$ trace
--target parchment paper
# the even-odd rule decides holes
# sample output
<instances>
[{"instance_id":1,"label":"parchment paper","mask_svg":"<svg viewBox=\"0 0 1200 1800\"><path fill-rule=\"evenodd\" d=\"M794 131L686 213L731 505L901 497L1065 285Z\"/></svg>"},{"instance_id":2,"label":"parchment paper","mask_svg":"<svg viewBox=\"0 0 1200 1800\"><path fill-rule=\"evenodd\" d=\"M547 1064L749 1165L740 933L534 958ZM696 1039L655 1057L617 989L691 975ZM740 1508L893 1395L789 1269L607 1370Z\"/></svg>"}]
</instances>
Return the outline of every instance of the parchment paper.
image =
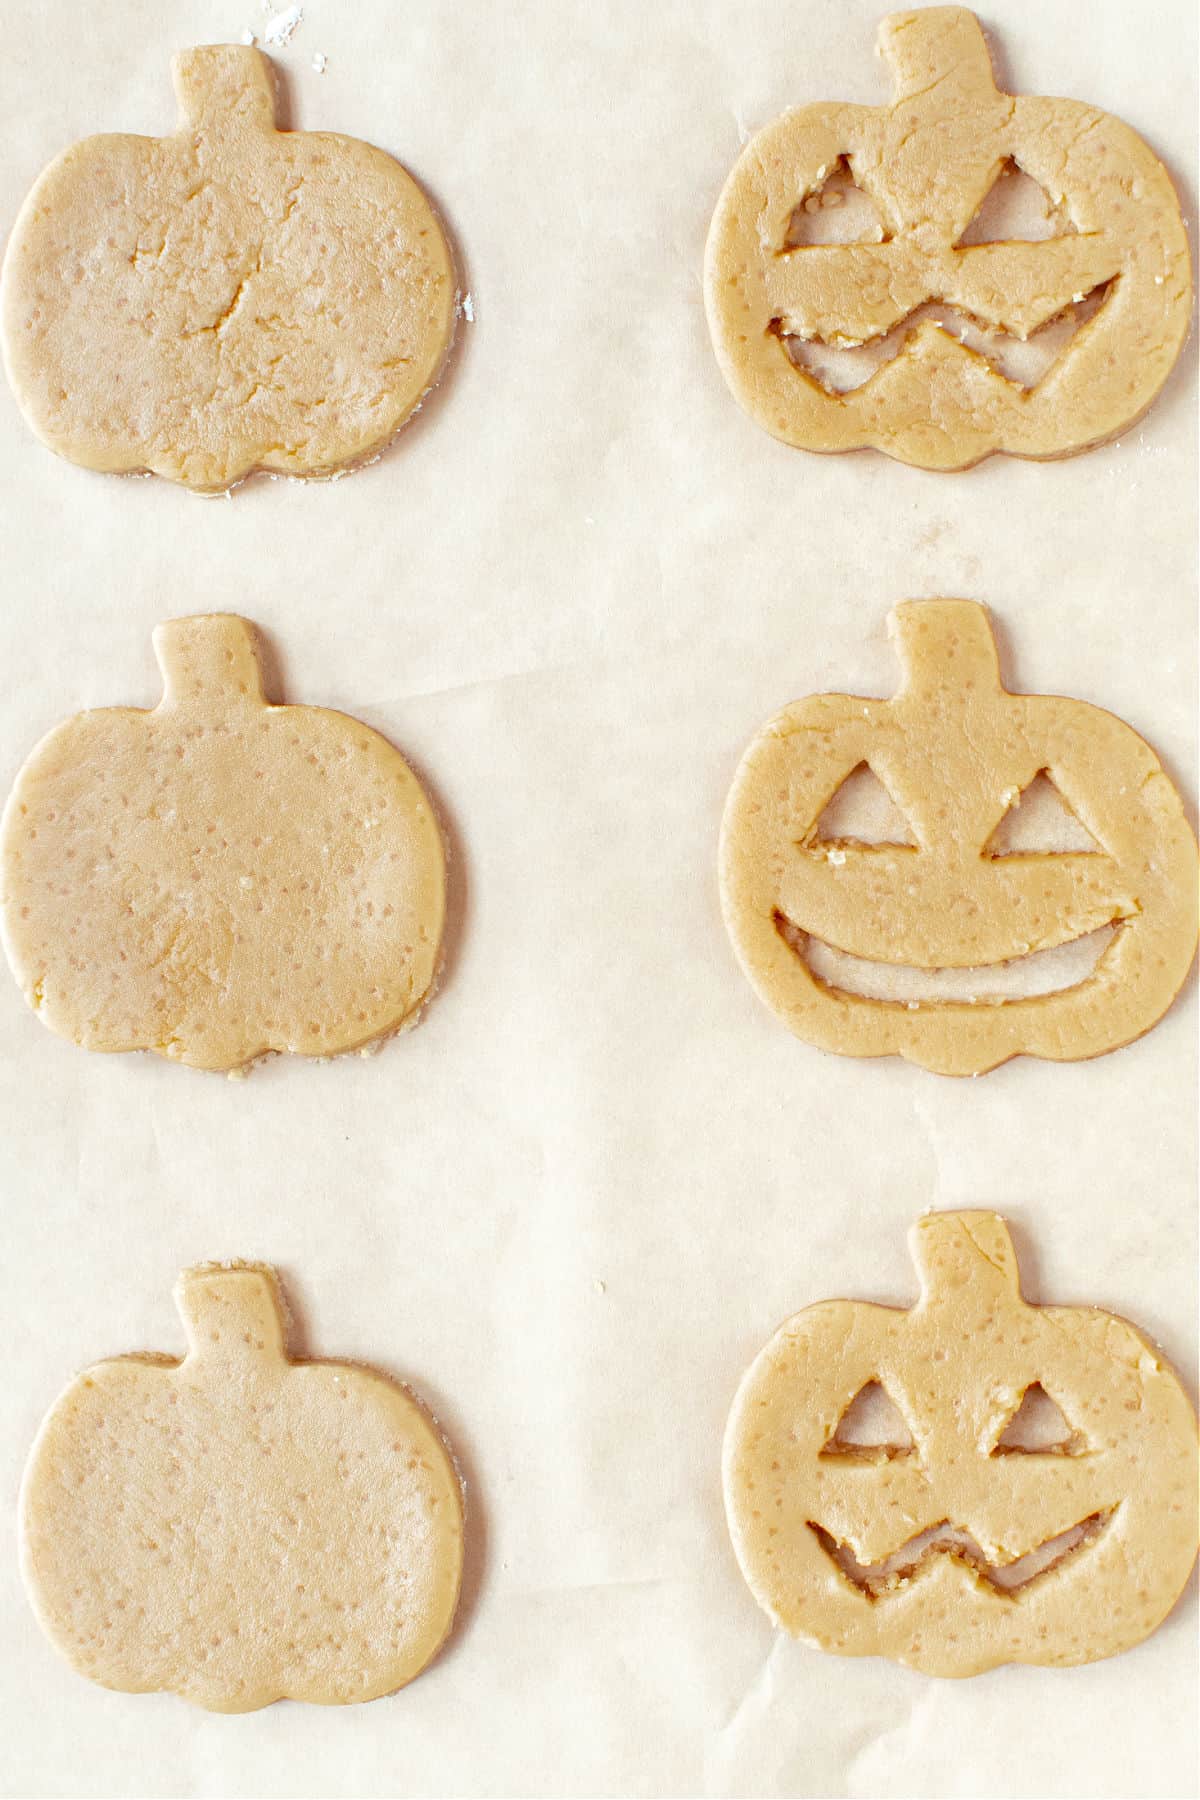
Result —
<instances>
[{"instance_id":1,"label":"parchment paper","mask_svg":"<svg viewBox=\"0 0 1200 1800\"><path fill-rule=\"evenodd\" d=\"M720 808L745 741L781 703L815 690L892 691L884 615L903 596L969 595L993 608L1011 684L1101 702L1148 736L1191 801L1195 794L1195 343L1147 420L1121 443L1055 466L994 459L966 476L923 475L870 454L826 460L781 448L737 411L710 355L699 286L705 228L743 133L808 98L883 99L872 43L883 0L591 0L466 7L443 0L305 0L303 22L280 57L293 124L345 130L395 151L443 206L475 306L441 392L380 465L325 487L256 480L228 502L82 472L40 448L0 391L5 603L0 612L0 771L5 787L40 734L82 706L157 700L150 630L162 616L232 607L265 627L286 697L345 708L391 736L426 776L448 823L455 880L447 973L422 1026L376 1056L320 1067L281 1059L236 1083L141 1057L92 1057L49 1035L0 978L0 1150L5 1212L0 1449L4 1792L43 1795L1183 1795L1194 1791L1195 1590L1153 1639L1117 1660L1062 1674L1015 1668L956 1684L817 1653L777 1636L740 1579L723 1524L718 1465L725 1414L743 1368L785 1314L830 1295L911 1301L905 1229L923 1206L995 1205L1013 1221L1031 1298L1099 1304L1135 1319L1187 1370L1195 1332L1195 986L1145 1041L1089 1065L1018 1062L972 1083L824 1056L787 1036L738 973L718 913L714 853ZM336 1712L284 1704L247 1717L206 1716L174 1698L109 1694L72 1673L38 1632L17 1578L14 1526L19 1473L40 1418L75 1369L112 1352L183 1349L169 1288L184 1263L231 1255L275 1261L301 1318L300 1349L373 1362L413 1382L446 1426L469 1478L470 1551L463 1613L443 1658L401 1697ZM90 132L171 128L170 53L265 26L258 0L7 7L0 65L0 218L7 223L49 157ZM1007 83L1116 110L1151 140L1193 204L1196 28L1188 0L1140 13L1117 0L991 0L985 14Z\"/></svg>"}]
</instances>

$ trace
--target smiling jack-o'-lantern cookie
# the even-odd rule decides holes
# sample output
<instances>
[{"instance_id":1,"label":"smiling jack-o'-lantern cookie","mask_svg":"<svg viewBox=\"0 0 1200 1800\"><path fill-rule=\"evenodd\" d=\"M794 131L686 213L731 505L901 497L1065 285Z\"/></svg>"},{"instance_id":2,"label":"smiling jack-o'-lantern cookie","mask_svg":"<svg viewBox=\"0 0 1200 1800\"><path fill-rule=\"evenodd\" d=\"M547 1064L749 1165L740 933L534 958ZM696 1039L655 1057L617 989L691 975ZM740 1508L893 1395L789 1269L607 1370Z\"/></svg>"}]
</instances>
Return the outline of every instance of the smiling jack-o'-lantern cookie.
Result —
<instances>
[{"instance_id":1,"label":"smiling jack-o'-lantern cookie","mask_svg":"<svg viewBox=\"0 0 1200 1800\"><path fill-rule=\"evenodd\" d=\"M879 40L896 88L890 107L819 103L789 112L752 138L735 167L716 208L707 248L706 301L713 344L728 385L746 412L789 445L826 452L873 446L920 468L962 470L995 450L1038 459L1072 454L1112 437L1136 419L1158 394L1185 339L1190 313L1190 262L1179 202L1165 169L1143 141L1122 122L1078 101L1007 96L995 87L984 37L973 14L959 7L936 7L884 19ZM1014 169L1048 196L1046 217L987 242L985 201ZM826 200L844 203L846 178L870 206L856 241L814 242L810 224ZM1053 332L1059 353L1029 386L1007 366L1006 346ZM840 392L809 352L866 346L857 371L842 369Z\"/></svg>"},{"instance_id":2,"label":"smiling jack-o'-lantern cookie","mask_svg":"<svg viewBox=\"0 0 1200 1800\"><path fill-rule=\"evenodd\" d=\"M970 1676L1006 1662L1069 1665L1098 1660L1136 1645L1163 1621L1186 1582L1197 1551L1197 1426L1182 1385L1157 1352L1126 1321L1090 1307L1032 1307L1021 1298L1015 1254L1003 1219L984 1211L922 1217L910 1237L923 1293L910 1312L845 1299L810 1306L783 1325L745 1374L731 1411L723 1450L726 1509L737 1558L754 1596L777 1624L815 1647L845 1655L884 1655L935 1676ZM898 1429L845 1429L843 1421L873 1389L892 1403Z\"/></svg>"},{"instance_id":3,"label":"smiling jack-o'-lantern cookie","mask_svg":"<svg viewBox=\"0 0 1200 1800\"><path fill-rule=\"evenodd\" d=\"M154 633L166 691L157 709L115 708L81 713L47 735L20 772L0 826L0 919L9 960L27 998L45 1024L89 1050L149 1049L195 1067L228 1071L269 1050L319 1056L360 1047L394 1031L417 1012L435 979L445 909L445 856L430 800L402 756L379 734L341 712L265 701L252 626L231 614L171 620Z\"/></svg>"},{"instance_id":4,"label":"smiling jack-o'-lantern cookie","mask_svg":"<svg viewBox=\"0 0 1200 1800\"><path fill-rule=\"evenodd\" d=\"M1002 686L985 608L969 601L931 600L901 604L889 619L905 675L900 692L889 702L826 694L789 705L763 728L744 755L727 802L719 850L724 918L742 967L761 998L797 1035L827 1050L858 1056L897 1054L941 1074L978 1074L1020 1053L1058 1060L1084 1059L1121 1046L1150 1028L1168 1008L1189 970L1197 939L1197 849L1178 795L1146 742L1112 715L1077 699L1010 694ZM1010 850L998 841L999 829L1040 777L1051 782L1088 835L1087 849ZM845 782L866 766L894 801L906 841L867 841L822 832L823 815ZM1070 945L1099 954L1093 966L1050 991L1006 991L1001 974ZM914 976L909 989L871 993L882 971ZM968 971L955 998L945 996L952 971Z\"/></svg>"},{"instance_id":5,"label":"smiling jack-o'-lantern cookie","mask_svg":"<svg viewBox=\"0 0 1200 1800\"><path fill-rule=\"evenodd\" d=\"M463 1556L463 1495L450 1454L431 1419L406 1388L360 1365L289 1360L274 1272L258 1265L208 1266L185 1271L175 1292L190 1344L184 1361L134 1354L94 1365L73 1381L46 1417L30 1456L20 1500L22 1563L27 1590L46 1634L79 1672L104 1686L131 1692L171 1691L214 1711L249 1711L284 1697L329 1705L371 1700L407 1684L430 1662L449 1632L459 1594Z\"/></svg>"},{"instance_id":6,"label":"smiling jack-o'-lantern cookie","mask_svg":"<svg viewBox=\"0 0 1200 1800\"><path fill-rule=\"evenodd\" d=\"M182 117L175 135L159 139L115 134L88 139L65 152L40 176L16 222L4 261L0 305L5 362L16 397L30 426L52 450L100 471L153 471L198 490L223 491L257 468L299 476L328 475L385 446L435 381L453 334L456 291L451 256L433 209L411 176L394 159L362 141L334 134L277 131L270 63L253 48L208 45L181 53L173 64Z\"/></svg>"}]
</instances>

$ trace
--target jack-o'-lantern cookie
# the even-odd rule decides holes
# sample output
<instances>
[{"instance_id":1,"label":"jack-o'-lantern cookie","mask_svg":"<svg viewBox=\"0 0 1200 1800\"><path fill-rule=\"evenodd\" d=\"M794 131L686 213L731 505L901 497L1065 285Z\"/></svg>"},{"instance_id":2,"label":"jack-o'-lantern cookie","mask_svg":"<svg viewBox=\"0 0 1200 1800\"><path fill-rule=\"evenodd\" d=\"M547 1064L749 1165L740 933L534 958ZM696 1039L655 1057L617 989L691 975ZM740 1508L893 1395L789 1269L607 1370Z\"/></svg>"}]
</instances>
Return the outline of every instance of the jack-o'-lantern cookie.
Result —
<instances>
[{"instance_id":1,"label":"jack-o'-lantern cookie","mask_svg":"<svg viewBox=\"0 0 1200 1800\"><path fill-rule=\"evenodd\" d=\"M899 605L888 619L905 676L899 694L885 702L832 693L789 705L763 728L743 757L726 805L719 851L724 918L741 965L760 997L797 1035L824 1049L855 1056L895 1054L942 1074L979 1074L1020 1053L1071 1061L1116 1049L1150 1028L1168 1008L1191 966L1197 940L1197 849L1179 797L1149 746L1121 720L1081 700L1009 693L1002 684L986 609L966 600L928 600ZM1040 781L1056 790L1086 847L1034 848L1013 841L1005 829ZM892 802L897 823L877 836L826 829L831 802L865 770Z\"/></svg>"},{"instance_id":2,"label":"jack-o'-lantern cookie","mask_svg":"<svg viewBox=\"0 0 1200 1800\"><path fill-rule=\"evenodd\" d=\"M172 137L109 135L90 138L65 151L38 179L12 231L0 286L0 330L9 378L27 423L50 448L85 467L112 472L151 470L196 490L223 491L257 468L302 477L326 475L360 461L387 444L437 378L454 330L456 287L451 254L430 202L399 162L363 141L331 133L277 131L271 66L257 49L207 45L183 52L173 62L182 120Z\"/></svg>"},{"instance_id":3,"label":"jack-o'-lantern cookie","mask_svg":"<svg viewBox=\"0 0 1200 1800\"><path fill-rule=\"evenodd\" d=\"M1113 437L1137 418L1158 394L1184 341L1190 315L1191 267L1179 201L1163 166L1139 136L1121 121L1077 101L1009 96L995 87L985 39L973 14L960 7L935 7L885 18L879 39L896 91L883 108L820 102L789 112L758 133L744 149L718 202L708 241L705 293L711 336L725 379L742 407L773 436L809 451L836 452L871 446L924 469L964 469L994 451L1040 459L1073 454ZM1001 196L1015 174L1042 191L1030 216L1013 218Z\"/></svg>"},{"instance_id":4,"label":"jack-o'-lantern cookie","mask_svg":"<svg viewBox=\"0 0 1200 1800\"><path fill-rule=\"evenodd\" d=\"M0 920L9 961L29 1003L50 1028L92 1051L147 1049L194 1067L229 1071L270 1050L320 1057L362 1046L397 1030L421 1008L436 975L445 908L445 855L431 801L399 752L375 731L342 713L306 706L269 704L264 697L253 627L232 614L170 620L154 632L166 692L153 712L123 707L83 712L49 733L21 770L0 824Z\"/></svg>"},{"instance_id":5,"label":"jack-o'-lantern cookie","mask_svg":"<svg viewBox=\"0 0 1200 1800\"><path fill-rule=\"evenodd\" d=\"M128 1692L169 1691L214 1711L250 1711L283 1698L326 1704L362 1702L394 1691L421 1673L446 1639L456 1610L463 1560L463 1494L450 1454L431 1418L403 1386L370 1369L343 1363L293 1361L286 1355L282 1312L273 1271L259 1265L209 1265L185 1271L175 1290L189 1345L182 1362L158 1355L127 1355L94 1365L73 1381L46 1417L30 1455L20 1498L21 1563L29 1596L47 1636L78 1671L104 1686Z\"/></svg>"},{"instance_id":6,"label":"jack-o'-lantern cookie","mask_svg":"<svg viewBox=\"0 0 1200 1800\"><path fill-rule=\"evenodd\" d=\"M724 1488L729 1527L742 1572L758 1602L778 1625L817 1648L845 1655L883 1655L935 1676L969 1676L1007 1662L1065 1666L1098 1660L1137 1645L1162 1622L1183 1589L1197 1552L1197 1425L1181 1383L1156 1350L1128 1322L1092 1307L1032 1306L1021 1297L1016 1259L1004 1220L989 1212L948 1212L920 1218L910 1237L923 1292L911 1311L841 1299L810 1306L785 1323L746 1371L730 1413L724 1448Z\"/></svg>"}]
</instances>

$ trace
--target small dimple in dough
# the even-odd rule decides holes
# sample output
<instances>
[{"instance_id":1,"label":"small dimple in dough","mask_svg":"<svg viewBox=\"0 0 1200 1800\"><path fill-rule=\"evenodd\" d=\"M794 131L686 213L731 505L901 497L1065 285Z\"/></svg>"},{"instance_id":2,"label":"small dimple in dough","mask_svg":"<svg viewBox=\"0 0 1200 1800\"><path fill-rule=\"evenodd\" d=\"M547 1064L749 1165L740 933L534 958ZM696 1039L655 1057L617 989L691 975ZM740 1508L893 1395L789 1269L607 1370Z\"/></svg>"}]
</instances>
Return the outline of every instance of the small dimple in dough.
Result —
<instances>
[{"instance_id":1,"label":"small dimple in dough","mask_svg":"<svg viewBox=\"0 0 1200 1800\"><path fill-rule=\"evenodd\" d=\"M1003 687L986 609L968 600L933 600L902 603L888 620L905 671L901 691L890 701L824 694L789 705L762 729L742 758L726 805L720 844L720 885L725 922L742 967L761 998L797 1035L827 1050L858 1056L897 1054L941 1074L977 1075L1020 1053L1058 1060L1083 1059L1127 1044L1161 1018L1187 976L1197 939L1197 848L1180 799L1149 746L1126 724L1084 701L1012 694ZM982 978L977 993L961 999L888 999L839 987L831 970L851 958L898 971L989 971L1093 938L1102 950L1090 970L1059 991L1007 997ZM995 835L1017 798L1045 773L1095 844L1095 849L999 854ZM821 836L821 815L842 784L865 763L896 802L915 842L869 844Z\"/></svg>"},{"instance_id":2,"label":"small dimple in dough","mask_svg":"<svg viewBox=\"0 0 1200 1800\"><path fill-rule=\"evenodd\" d=\"M381 735L342 713L311 707L271 705L264 698L253 626L232 614L171 620L154 633L166 691L155 711L115 708L82 713L48 734L21 770L0 824L0 919L9 961L26 997L46 1025L85 1048L104 1051L148 1049L197 1068L231 1071L268 1050L322 1056L363 1046L396 1030L419 1009L435 979L445 911L445 855L431 801L401 755Z\"/></svg>"},{"instance_id":3,"label":"small dimple in dough","mask_svg":"<svg viewBox=\"0 0 1200 1800\"><path fill-rule=\"evenodd\" d=\"M910 1234L922 1295L911 1311L852 1301L821 1302L788 1320L750 1366L733 1401L723 1449L727 1519L742 1573L759 1603L779 1626L816 1648L844 1655L881 1655L935 1676L968 1677L1009 1661L1065 1667L1110 1656L1136 1645L1163 1621L1187 1581L1197 1551L1197 1423L1178 1377L1131 1324L1092 1307L1033 1307L1021 1298L1015 1253L1004 1220L988 1212L947 1212L923 1216ZM840 1421L859 1393L877 1382L899 1411L912 1444L900 1451L830 1454ZM1031 1388L1051 1394L1074 1429L1065 1445L996 1449Z\"/></svg>"},{"instance_id":4,"label":"small dimple in dough","mask_svg":"<svg viewBox=\"0 0 1200 1800\"><path fill-rule=\"evenodd\" d=\"M325 476L366 458L386 444L435 382L454 331L455 283L451 254L431 205L400 163L364 142L337 134L276 131L271 66L259 51L238 46L206 46L180 53L173 65L182 118L174 135L160 139L117 134L86 139L60 156L38 179L16 222L2 268L0 331L9 378L26 419L45 444L77 463L105 472L153 471L199 491L224 491L256 468L300 476Z\"/></svg>"},{"instance_id":5,"label":"small dimple in dough","mask_svg":"<svg viewBox=\"0 0 1200 1800\"><path fill-rule=\"evenodd\" d=\"M463 1554L463 1493L450 1455L433 1422L412 1395L391 1379L355 1365L292 1361L285 1354L282 1310L272 1270L255 1265L210 1265L184 1272L175 1292L190 1344L184 1361L135 1355L97 1364L73 1381L46 1417L31 1453L20 1498L21 1558L27 1591L46 1635L79 1672L107 1687L134 1692L167 1690L217 1712L249 1711L284 1697L328 1705L370 1700L400 1688L426 1668L450 1631L460 1588Z\"/></svg>"},{"instance_id":6,"label":"small dimple in dough","mask_svg":"<svg viewBox=\"0 0 1200 1800\"><path fill-rule=\"evenodd\" d=\"M1190 257L1179 201L1165 169L1141 138L1119 120L1075 101L1011 96L996 89L984 36L974 15L960 7L935 7L885 18L878 39L896 88L890 107L816 103L787 113L753 137L735 166L715 209L706 252L705 298L713 346L730 390L750 416L783 442L813 451L834 452L872 446L919 468L963 470L995 451L1044 459L1082 451L1124 430L1150 405L1168 376L1186 336L1191 308ZM1104 300L1033 388L1026 388L929 315L929 301L944 304L977 330L1023 341L1101 291ZM1014 164L1040 185L1070 227L1048 241L969 242L970 226L998 179ZM788 237L797 207L844 164L875 207L880 226L854 244L795 245ZM881 341L909 321L901 349L853 392L830 392L789 354L788 343L847 346Z\"/></svg>"}]
</instances>

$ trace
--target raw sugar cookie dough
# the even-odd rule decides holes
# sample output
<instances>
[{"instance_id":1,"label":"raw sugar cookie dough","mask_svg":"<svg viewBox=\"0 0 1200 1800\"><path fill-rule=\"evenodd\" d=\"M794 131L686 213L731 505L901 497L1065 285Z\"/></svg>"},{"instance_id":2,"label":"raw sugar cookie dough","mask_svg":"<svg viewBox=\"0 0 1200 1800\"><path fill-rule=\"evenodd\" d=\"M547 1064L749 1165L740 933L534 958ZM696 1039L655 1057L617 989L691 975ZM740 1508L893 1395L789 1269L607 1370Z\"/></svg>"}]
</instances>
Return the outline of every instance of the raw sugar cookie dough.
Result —
<instances>
[{"instance_id":1,"label":"raw sugar cookie dough","mask_svg":"<svg viewBox=\"0 0 1200 1800\"><path fill-rule=\"evenodd\" d=\"M244 618L219 614L172 620L154 632L166 690L154 711L117 707L80 713L47 735L21 770L0 824L0 916L8 958L27 1000L47 1026L87 1050L148 1049L196 1068L231 1071L268 1050L320 1057L360 1047L395 1031L416 1014L436 978L445 911L445 853L429 797L399 752L375 731L342 713L320 708L269 704L264 697L254 629Z\"/></svg>"},{"instance_id":2,"label":"raw sugar cookie dough","mask_svg":"<svg viewBox=\"0 0 1200 1800\"><path fill-rule=\"evenodd\" d=\"M746 1372L731 1410L723 1454L728 1522L742 1573L759 1603L777 1624L812 1646L842 1655L883 1655L933 1676L970 1676L1010 1661L1063 1666L1099 1660L1133 1647L1158 1627L1184 1588L1197 1552L1197 1424L1180 1381L1154 1348L1127 1322L1090 1306L1031 1306L1021 1298L1015 1253L1004 1220L989 1212L946 1212L923 1216L910 1234L922 1295L911 1311L840 1299L810 1306L783 1325ZM899 1430L849 1435L842 1422L867 1389L881 1389L893 1407ZM1058 1410L1060 1429L1014 1429L1034 1398Z\"/></svg>"},{"instance_id":3,"label":"raw sugar cookie dough","mask_svg":"<svg viewBox=\"0 0 1200 1800\"><path fill-rule=\"evenodd\" d=\"M150 470L199 491L224 491L256 468L304 477L327 475L367 458L388 442L436 380L454 331L456 286L450 250L429 201L398 161L364 142L337 134L277 131L271 64L257 49L206 45L180 53L172 65L182 115L175 135L161 139L115 134L86 139L59 156L35 183L12 232L0 286L0 327L9 379L28 424L52 450L91 469L114 472Z\"/></svg>"},{"instance_id":4,"label":"raw sugar cookie dough","mask_svg":"<svg viewBox=\"0 0 1200 1800\"><path fill-rule=\"evenodd\" d=\"M875 107L821 101L786 113L750 140L719 198L706 249L705 295L712 342L729 389L752 418L784 443L830 453L870 446L923 469L964 469L996 450L1038 459L1072 454L1118 434L1151 405L1187 336L1191 302L1190 258L1180 205L1166 170L1141 138L1120 120L1074 100L1010 96L996 89L984 36L974 15L960 7L933 7L886 17L878 37L895 89L892 105ZM1001 224L994 242L985 205L1014 169L1042 188L1046 214L1035 230ZM844 241L814 241L812 224L825 200L845 204L847 182L855 191L861 230ZM1057 353L1041 374L1016 374L1031 358L1010 351L1053 333Z\"/></svg>"},{"instance_id":5,"label":"raw sugar cookie dough","mask_svg":"<svg viewBox=\"0 0 1200 1800\"><path fill-rule=\"evenodd\" d=\"M970 600L930 600L902 603L888 620L904 675L900 692L887 702L833 693L797 701L766 723L743 756L726 804L718 856L724 919L741 966L759 996L796 1035L826 1050L853 1056L897 1055L942 1074L977 1075L1020 1053L1061 1061L1091 1057L1124 1045L1154 1025L1170 1005L1191 967L1197 940L1197 849L1178 794L1150 748L1127 724L1085 701L1010 693L1002 687L988 613ZM1038 781L1053 785L1088 847L1009 849L1003 831ZM897 820L877 841L827 828L828 810L851 779L866 770L883 789ZM1050 979L1039 992L1034 980L1053 957Z\"/></svg>"},{"instance_id":6,"label":"raw sugar cookie dough","mask_svg":"<svg viewBox=\"0 0 1200 1800\"><path fill-rule=\"evenodd\" d=\"M46 1417L30 1456L20 1498L21 1570L40 1623L56 1647L80 1673L109 1688L132 1692L169 1691L214 1711L248 1711L285 1698L331 1705L371 1700L407 1684L428 1665L450 1631L459 1595L463 1556L463 1496L452 1458L432 1420L404 1387L369 1368L331 1362L294 1362L286 1356L283 1312L273 1271L258 1265L210 1265L185 1271L175 1290L189 1345L184 1361L130 1354L92 1366L72 1382Z\"/></svg>"}]
</instances>

